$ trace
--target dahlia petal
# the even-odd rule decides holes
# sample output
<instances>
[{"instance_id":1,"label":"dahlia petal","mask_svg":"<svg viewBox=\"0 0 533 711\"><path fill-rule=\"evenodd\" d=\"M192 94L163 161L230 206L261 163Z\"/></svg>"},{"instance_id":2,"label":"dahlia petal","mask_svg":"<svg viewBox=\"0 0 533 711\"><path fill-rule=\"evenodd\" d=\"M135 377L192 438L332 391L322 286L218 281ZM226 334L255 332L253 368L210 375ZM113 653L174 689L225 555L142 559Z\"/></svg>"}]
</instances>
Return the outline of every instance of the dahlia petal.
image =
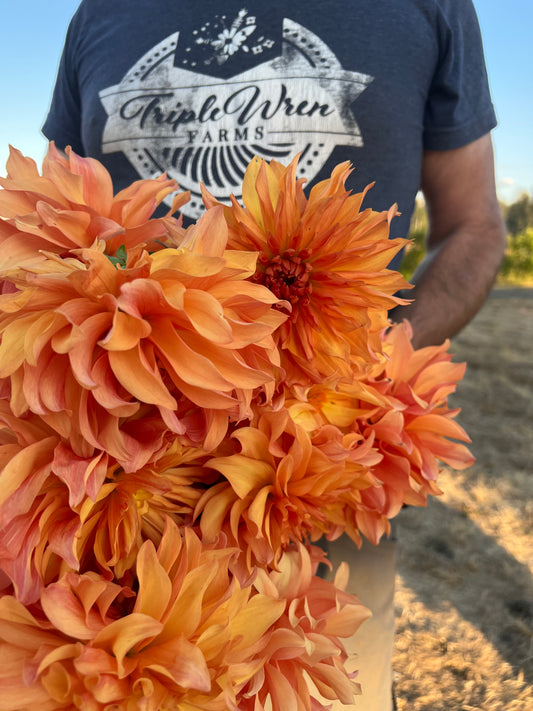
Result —
<instances>
[{"instance_id":1,"label":"dahlia petal","mask_svg":"<svg viewBox=\"0 0 533 711\"><path fill-rule=\"evenodd\" d=\"M74 663L77 671L87 677L86 684L92 679L96 679L101 675L116 674L116 663L114 657L105 650L91 646L84 646L82 650L77 650L76 658ZM63 658L67 658L69 651L68 646L65 646L47 656L43 661L41 668L47 662L61 661L61 653L64 649ZM127 687L126 694L131 690Z\"/></svg>"},{"instance_id":2,"label":"dahlia petal","mask_svg":"<svg viewBox=\"0 0 533 711\"><path fill-rule=\"evenodd\" d=\"M372 615L371 611L361 605L346 606L341 610L337 611L335 615L325 620L325 624L321 630L322 634L341 638L349 636L348 630L356 629L366 620Z\"/></svg>"},{"instance_id":3,"label":"dahlia petal","mask_svg":"<svg viewBox=\"0 0 533 711\"><path fill-rule=\"evenodd\" d=\"M139 591L135 611L150 616L158 620L162 618L171 598L172 584L164 569L158 561L155 549L151 541L146 541L139 551L137 558L137 572L139 580Z\"/></svg>"},{"instance_id":4,"label":"dahlia petal","mask_svg":"<svg viewBox=\"0 0 533 711\"><path fill-rule=\"evenodd\" d=\"M20 151L11 145L9 145L9 154L6 166L6 174L9 176L13 174L18 176L20 180L31 180L39 177L38 167L32 158L24 156Z\"/></svg>"},{"instance_id":5,"label":"dahlia petal","mask_svg":"<svg viewBox=\"0 0 533 711\"><path fill-rule=\"evenodd\" d=\"M67 147L66 152L69 159L70 168L73 174L81 176L83 183L83 194L84 202L100 214L105 215L109 214L113 204L113 186L111 177L109 173L100 162L92 158L82 157Z\"/></svg>"},{"instance_id":6,"label":"dahlia petal","mask_svg":"<svg viewBox=\"0 0 533 711\"><path fill-rule=\"evenodd\" d=\"M9 185L5 179L0 179L0 187L5 188L0 191L0 213L4 219L13 219L20 215L24 215L28 213L32 210L34 204L32 200L28 198L25 192L21 191L17 193L13 191L13 188Z\"/></svg>"},{"instance_id":7,"label":"dahlia petal","mask_svg":"<svg viewBox=\"0 0 533 711\"><path fill-rule=\"evenodd\" d=\"M228 230L226 222L224 218L224 208L218 206L207 212L205 212L197 223L189 227L183 240L181 246L200 255L214 257L221 257L227 244Z\"/></svg>"},{"instance_id":8,"label":"dahlia petal","mask_svg":"<svg viewBox=\"0 0 533 711\"><path fill-rule=\"evenodd\" d=\"M15 659L11 648L0 645L0 687L2 691L2 705L3 711L20 711L21 709L38 708L42 711L51 711L57 707L55 702L50 702L50 698L46 690L40 685L32 685L29 689L21 683L21 674L26 660L24 655L20 652Z\"/></svg>"},{"instance_id":9,"label":"dahlia petal","mask_svg":"<svg viewBox=\"0 0 533 711\"><path fill-rule=\"evenodd\" d=\"M125 418L134 416L139 410L141 404L131 400L131 394L125 393L117 382L109 363L108 355L104 352L95 360L90 371L91 379L96 386L91 391L95 400L113 416L119 418Z\"/></svg>"},{"instance_id":10,"label":"dahlia petal","mask_svg":"<svg viewBox=\"0 0 533 711\"><path fill-rule=\"evenodd\" d=\"M114 219L129 226L143 223L149 219L157 206L165 197L178 188L177 183L163 175L153 180L140 180L133 183L118 193L115 197L110 215Z\"/></svg>"},{"instance_id":11,"label":"dahlia petal","mask_svg":"<svg viewBox=\"0 0 533 711\"><path fill-rule=\"evenodd\" d=\"M354 703L354 690L353 683L338 669L328 664L319 663L314 665L310 671L313 682L323 697L330 700L338 700L345 705Z\"/></svg>"},{"instance_id":12,"label":"dahlia petal","mask_svg":"<svg viewBox=\"0 0 533 711\"><path fill-rule=\"evenodd\" d=\"M202 651L194 644L190 642L182 636L164 645L159 645L155 654L151 651L145 655L139 654L139 661L141 665L146 655L145 668L155 673L162 678L166 677L176 684L185 689L194 689L205 692L209 692L211 688L211 680L208 667ZM155 655L157 661L151 661Z\"/></svg>"},{"instance_id":13,"label":"dahlia petal","mask_svg":"<svg viewBox=\"0 0 533 711\"><path fill-rule=\"evenodd\" d=\"M28 193L26 189L36 188L38 193L41 187L39 178L26 178L18 182L11 179L9 178L0 178L0 185L3 189L0 192L0 215L6 220L15 220L20 216L30 214L34 208L35 204L35 200L32 195ZM60 195L56 192L55 196L60 199Z\"/></svg>"},{"instance_id":14,"label":"dahlia petal","mask_svg":"<svg viewBox=\"0 0 533 711\"><path fill-rule=\"evenodd\" d=\"M42 396L50 398L57 404L57 411L63 410L65 406L64 393L64 385L62 378L65 368L60 369L61 375L54 390L54 378L51 374L57 371L52 365L55 361L56 367L58 358L55 358L51 349L47 346L39 359L36 367L26 365L23 370L22 390L27 406L34 413L41 416L46 415L49 411L44 401ZM52 378L52 385L50 388L50 378Z\"/></svg>"},{"instance_id":15,"label":"dahlia petal","mask_svg":"<svg viewBox=\"0 0 533 711\"><path fill-rule=\"evenodd\" d=\"M466 363L450 363L443 362L428 365L420 374L413 385L415 392L420 393L425 393L435 388L441 388L448 383L456 383L463 378L466 368Z\"/></svg>"},{"instance_id":16,"label":"dahlia petal","mask_svg":"<svg viewBox=\"0 0 533 711\"><path fill-rule=\"evenodd\" d=\"M46 176L47 180L45 184L49 182L58 191L60 204L66 204L73 203L81 205L84 204L83 180L81 176L70 170L70 164L68 158L61 154L53 143L50 143L48 152L45 156L43 162L43 176Z\"/></svg>"},{"instance_id":17,"label":"dahlia petal","mask_svg":"<svg viewBox=\"0 0 533 711\"><path fill-rule=\"evenodd\" d=\"M410 432L428 432L433 436L438 435L451 438L460 439L469 442L470 439L463 428L456 422L445 417L439 414L428 413L420 416L410 422L405 429Z\"/></svg>"},{"instance_id":18,"label":"dahlia petal","mask_svg":"<svg viewBox=\"0 0 533 711\"><path fill-rule=\"evenodd\" d=\"M248 511L248 515L249 521L257 526L257 530L260 531L264 528L265 535L270 541L270 522L266 516L267 506L268 499L272 492L272 486L265 486L258 491L250 505Z\"/></svg>"},{"instance_id":19,"label":"dahlia petal","mask_svg":"<svg viewBox=\"0 0 533 711\"><path fill-rule=\"evenodd\" d=\"M46 226L51 229L40 228L32 232L44 236L48 242L69 249L75 248L79 246L90 246L94 240L87 232L91 221L90 214L78 211L57 209L44 202L38 202L36 206L36 212ZM28 223L20 220L17 223L18 228L24 231L32 233Z\"/></svg>"},{"instance_id":20,"label":"dahlia petal","mask_svg":"<svg viewBox=\"0 0 533 711\"><path fill-rule=\"evenodd\" d=\"M239 285L237 293L236 292L234 283L230 281L221 281L210 287L210 293L220 300L223 301L226 311L232 310L244 316L251 312L254 313L254 306L253 301L257 302L255 308L258 313L265 313L264 304L272 305L285 302L279 300L269 289L262 285L247 281L239 281ZM282 322L286 320L287 316L280 313L276 313L276 317ZM251 254L255 268L256 256ZM251 269L252 277L256 269ZM239 257L239 263L245 258ZM234 252L231 252L232 260ZM240 252L234 253L240 255ZM250 253L244 253L246 256Z\"/></svg>"},{"instance_id":21,"label":"dahlia petal","mask_svg":"<svg viewBox=\"0 0 533 711\"><path fill-rule=\"evenodd\" d=\"M219 301L209 294L195 289L188 289L185 294L183 308L194 329L203 337L214 343L221 344L228 344L232 343L232 332L230 326L225 318L223 309Z\"/></svg>"},{"instance_id":22,"label":"dahlia petal","mask_svg":"<svg viewBox=\"0 0 533 711\"><path fill-rule=\"evenodd\" d=\"M172 270L174 273L174 278L187 280L188 277L197 279L201 278L214 277L219 274L225 265L225 260L220 256L212 256L200 255L177 249L169 248L151 255L152 265L151 272L152 276L156 276L158 271Z\"/></svg>"},{"instance_id":23,"label":"dahlia petal","mask_svg":"<svg viewBox=\"0 0 533 711\"><path fill-rule=\"evenodd\" d=\"M6 595L0 598L0 639L5 643L27 650L37 650L42 644L43 648L54 646L54 633L41 628L37 621L25 607L13 596Z\"/></svg>"},{"instance_id":24,"label":"dahlia petal","mask_svg":"<svg viewBox=\"0 0 533 711\"><path fill-rule=\"evenodd\" d=\"M201 510L200 526L202 533L202 538L207 542L211 542L216 541L222 529L224 521L231 507L235 500L235 494L229 485L223 483L211 487L207 490L203 498L199 500L195 514L196 517Z\"/></svg>"},{"instance_id":25,"label":"dahlia petal","mask_svg":"<svg viewBox=\"0 0 533 711\"><path fill-rule=\"evenodd\" d=\"M0 378L6 378L13 374L22 364L25 358L25 345L26 329L33 324L35 318L32 314L31 316L19 318L12 327L8 326L3 332L0 344Z\"/></svg>"},{"instance_id":26,"label":"dahlia petal","mask_svg":"<svg viewBox=\"0 0 533 711\"><path fill-rule=\"evenodd\" d=\"M50 354L49 358L41 358L36 369L26 367L24 392L32 410L38 414L45 414L49 412L59 412L68 408L65 396L65 389L63 380L64 376L66 361L65 357L61 355ZM31 391L39 395L39 405L36 401L32 402L29 396Z\"/></svg>"},{"instance_id":27,"label":"dahlia petal","mask_svg":"<svg viewBox=\"0 0 533 711\"><path fill-rule=\"evenodd\" d=\"M165 284L163 288L162 282L139 278L132 282L125 283L121 287L121 293L117 300L117 308L139 319L148 314L159 314L170 310L169 306L177 310L183 310L183 299L186 289L182 283L173 278L172 284ZM152 255L152 262L156 256Z\"/></svg>"},{"instance_id":28,"label":"dahlia petal","mask_svg":"<svg viewBox=\"0 0 533 711\"><path fill-rule=\"evenodd\" d=\"M159 411L162 419L166 427L172 432L179 435L185 434L187 433L193 441L200 441L205 433L203 429L199 435L194 436L187 424L177 416L176 412L167 408L159 407ZM222 438L228 429L226 425L222 434Z\"/></svg>"},{"instance_id":29,"label":"dahlia petal","mask_svg":"<svg viewBox=\"0 0 533 711\"><path fill-rule=\"evenodd\" d=\"M218 572L215 566L202 565L189 573L184 580L179 594L174 603L165 622L165 626L158 639L160 643L165 643L181 635L188 636L199 626L202 614L202 601L206 590Z\"/></svg>"},{"instance_id":30,"label":"dahlia petal","mask_svg":"<svg viewBox=\"0 0 533 711\"><path fill-rule=\"evenodd\" d=\"M165 522L165 527L162 539L158 547L158 559L164 570L169 571L172 567L178 558L182 548L182 539L179 533L179 529L173 523L169 517Z\"/></svg>"},{"instance_id":31,"label":"dahlia petal","mask_svg":"<svg viewBox=\"0 0 533 711\"><path fill-rule=\"evenodd\" d=\"M113 323L111 329L105 337L99 341L99 345L110 351L125 351L134 348L140 340L149 336L151 332L151 328L148 322L117 310L113 317Z\"/></svg>"},{"instance_id":32,"label":"dahlia petal","mask_svg":"<svg viewBox=\"0 0 533 711\"><path fill-rule=\"evenodd\" d=\"M41 677L42 686L46 689L49 695L55 701L55 709L59 705L64 707L68 702L73 690L72 687L73 679L65 667L61 664L52 664ZM80 704L85 702L82 698L85 694L82 692L77 700ZM97 711L94 707L94 703L89 702L88 704L90 711Z\"/></svg>"},{"instance_id":33,"label":"dahlia petal","mask_svg":"<svg viewBox=\"0 0 533 711\"><path fill-rule=\"evenodd\" d=\"M31 211L34 206L36 201L40 199L46 199L55 204L68 206L64 196L63 190L58 188L51 179L44 180L38 176L31 178L11 177L11 173L7 178L0 178L0 186L6 191L0 191L2 198L0 204L4 206L3 216L12 218L18 215L24 215ZM11 205L15 205L17 209L16 213L12 215ZM20 196L16 193L24 193L24 200L21 201Z\"/></svg>"},{"instance_id":34,"label":"dahlia petal","mask_svg":"<svg viewBox=\"0 0 533 711\"><path fill-rule=\"evenodd\" d=\"M32 500L32 496L35 492L31 487L39 486L49 473L51 466L51 453L57 441L54 437L47 437L28 446L13 456L1 472L0 479L2 483L0 490L0 506L3 507L10 498L21 490L27 493L27 500L23 510L27 510ZM5 522L4 516L2 512L2 518Z\"/></svg>"},{"instance_id":35,"label":"dahlia petal","mask_svg":"<svg viewBox=\"0 0 533 711\"><path fill-rule=\"evenodd\" d=\"M216 458L209 461L209 466L214 468L225 476L231 485L236 494L241 498L245 497L252 491L266 484L270 484L273 480L274 472L272 466L267 462L256 460L239 454L235 454L230 457L224 458Z\"/></svg>"},{"instance_id":36,"label":"dahlia petal","mask_svg":"<svg viewBox=\"0 0 533 711\"><path fill-rule=\"evenodd\" d=\"M87 690L98 704L103 704L109 707L114 702L119 702L129 695L130 691L130 684L125 680L118 680L115 674L104 674L98 667L96 673L92 675L87 675L88 677L85 681L85 686Z\"/></svg>"},{"instance_id":37,"label":"dahlia petal","mask_svg":"<svg viewBox=\"0 0 533 711\"><path fill-rule=\"evenodd\" d=\"M76 507L87 494L94 502L104 482L107 472L107 456L102 452L96 453L94 457L87 458L79 457L64 443L60 443L55 449L54 453L53 468L54 473L67 484L69 491L69 503L72 508Z\"/></svg>"},{"instance_id":38,"label":"dahlia petal","mask_svg":"<svg viewBox=\"0 0 533 711\"><path fill-rule=\"evenodd\" d=\"M99 629L103 628L103 621L91 610L87 611L73 589L68 585L61 582L50 585L41 592L41 604L46 615L55 628L74 639L87 640L94 638ZM100 591L106 588L102 580Z\"/></svg>"},{"instance_id":39,"label":"dahlia petal","mask_svg":"<svg viewBox=\"0 0 533 711\"><path fill-rule=\"evenodd\" d=\"M57 332L62 330L65 324L63 317L52 312L45 312L33 320L33 322L28 327L25 337L25 345L26 361L31 365L36 365L40 353L48 342Z\"/></svg>"},{"instance_id":40,"label":"dahlia petal","mask_svg":"<svg viewBox=\"0 0 533 711\"><path fill-rule=\"evenodd\" d=\"M235 619L231 622L232 634L236 638L235 649L241 649L252 645L264 636L270 627L278 620L285 610L286 604L285 600L277 600L262 595L258 595L251 598L248 602L246 606Z\"/></svg>"},{"instance_id":41,"label":"dahlia petal","mask_svg":"<svg viewBox=\"0 0 533 711\"><path fill-rule=\"evenodd\" d=\"M96 343L103 333L111 325L111 316L107 313L102 313L91 316L84 321L83 326L75 330L73 334L75 339L67 346L70 365L75 378L82 387L91 389L97 385L91 374Z\"/></svg>"},{"instance_id":42,"label":"dahlia petal","mask_svg":"<svg viewBox=\"0 0 533 711\"><path fill-rule=\"evenodd\" d=\"M170 394L167 388L162 381L160 373L153 369L147 359L140 345L136 348L126 351L110 351L108 357L110 366L116 378L128 392L141 401L174 410L177 406L176 400Z\"/></svg>"},{"instance_id":43,"label":"dahlia petal","mask_svg":"<svg viewBox=\"0 0 533 711\"><path fill-rule=\"evenodd\" d=\"M154 638L160 634L164 627L162 623L146 615L134 612L111 623L98 632L93 640L93 644L111 650L117 661L119 679L129 674L128 669L131 665L127 661L128 654L138 647L146 646Z\"/></svg>"},{"instance_id":44,"label":"dahlia petal","mask_svg":"<svg viewBox=\"0 0 533 711\"><path fill-rule=\"evenodd\" d=\"M228 417L227 412L209 409L205 415L205 427L207 431L203 439L203 443L202 445L206 452L212 452L222 441L227 432L228 424Z\"/></svg>"},{"instance_id":45,"label":"dahlia petal","mask_svg":"<svg viewBox=\"0 0 533 711\"><path fill-rule=\"evenodd\" d=\"M267 672L269 687L275 708L280 711L307 711L302 699L296 693L294 687L295 680L286 678L284 674L273 665L269 665Z\"/></svg>"},{"instance_id":46,"label":"dahlia petal","mask_svg":"<svg viewBox=\"0 0 533 711\"><path fill-rule=\"evenodd\" d=\"M200 352L191 349L183 338L169 323L164 330L162 322L153 324L152 338L164 359L179 377L188 384L203 390L226 391L231 391L234 386L232 382L224 378L212 362Z\"/></svg>"},{"instance_id":47,"label":"dahlia petal","mask_svg":"<svg viewBox=\"0 0 533 711\"><path fill-rule=\"evenodd\" d=\"M228 389L228 384L232 383L234 387L253 389L262 385L272 379L271 373L248 365L242 357L248 355L247 351L240 355L233 350L219 348L194 333L184 334L183 343L187 348L191 348L195 352L200 353L212 363L212 367L225 379L226 385L224 389ZM260 327L260 333L255 332L257 337L264 337L264 327Z\"/></svg>"}]
</instances>

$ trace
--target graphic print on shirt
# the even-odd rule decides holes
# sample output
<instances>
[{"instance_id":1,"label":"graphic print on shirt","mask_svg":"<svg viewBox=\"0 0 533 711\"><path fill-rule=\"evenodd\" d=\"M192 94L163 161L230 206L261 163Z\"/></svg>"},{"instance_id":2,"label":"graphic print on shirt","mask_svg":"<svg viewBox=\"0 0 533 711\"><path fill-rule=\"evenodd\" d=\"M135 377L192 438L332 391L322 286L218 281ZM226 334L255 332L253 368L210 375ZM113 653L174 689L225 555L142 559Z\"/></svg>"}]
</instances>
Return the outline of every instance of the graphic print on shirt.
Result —
<instances>
[{"instance_id":1,"label":"graphic print on shirt","mask_svg":"<svg viewBox=\"0 0 533 711\"><path fill-rule=\"evenodd\" d=\"M267 48L272 52L275 42L261 34L253 17L242 10L229 26L205 23L186 46L179 67L174 63L178 42L183 42L178 33L169 36L143 56L125 75L119 84L102 90L99 95L107 116L102 142L102 153L122 151L142 178L153 178L165 172L179 183L181 190L191 190L192 200L181 209L186 216L196 220L203 211L199 188L200 182L219 200L227 202L231 193L239 199L245 168L254 155L287 163L297 154L301 153L300 168L309 181L319 172L336 145L363 146L363 139L351 108L352 103L373 79L368 75L344 70L333 52L313 33L289 19L284 19L280 52L274 59L260 63L261 54ZM260 59L257 65L225 79L208 74L210 65L229 65L240 53L251 53Z\"/></svg>"}]
</instances>

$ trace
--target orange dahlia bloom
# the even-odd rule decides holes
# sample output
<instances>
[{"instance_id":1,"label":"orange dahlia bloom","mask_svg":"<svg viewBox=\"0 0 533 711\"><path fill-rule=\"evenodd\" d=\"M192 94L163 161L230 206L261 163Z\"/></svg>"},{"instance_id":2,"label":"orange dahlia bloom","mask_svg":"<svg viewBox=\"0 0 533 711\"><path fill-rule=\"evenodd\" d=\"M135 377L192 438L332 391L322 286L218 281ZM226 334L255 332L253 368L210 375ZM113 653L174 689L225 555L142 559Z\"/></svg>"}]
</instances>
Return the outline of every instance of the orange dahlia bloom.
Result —
<instances>
[{"instance_id":1,"label":"orange dahlia bloom","mask_svg":"<svg viewBox=\"0 0 533 711\"><path fill-rule=\"evenodd\" d=\"M75 541L76 556L81 570L99 570L105 575L121 581L133 566L144 541L149 540L158 545L161 541L167 520L171 519L180 526L192 525L195 507L204 490L215 478L214 472L202 466L206 456L204 450L182 446L176 438L169 442L165 451L137 472L127 473L117 467L110 468L106 479L95 497L86 497L77 509L79 524Z\"/></svg>"},{"instance_id":2,"label":"orange dahlia bloom","mask_svg":"<svg viewBox=\"0 0 533 711\"><path fill-rule=\"evenodd\" d=\"M452 363L447 344L415 350L411 344L411 329L408 323L391 326L383 345L384 358L367 372L355 373L352 383L346 381L338 383L335 388L321 385L314 385L307 394L308 402L291 405L291 412L298 421L306 421L319 432L326 422L342 434L342 443L347 443L346 437L361 437L372 442L380 456L369 471L359 490L342 493L338 502L347 516L341 526L359 544L361 533L374 543L391 530L389 520L399 512L403 504L425 505L427 494L441 494L436 482L442 461L459 470L470 466L475 459L463 443L470 441L466 433L454 419L460 410L448 408L447 400L464 374L465 364ZM334 444L341 441L331 430L327 449L333 453Z\"/></svg>"},{"instance_id":3,"label":"orange dahlia bloom","mask_svg":"<svg viewBox=\"0 0 533 711\"><path fill-rule=\"evenodd\" d=\"M34 161L12 147L6 167L8 176L0 179L0 243L0 276L22 266L31 264L44 260L41 250L64 256L79 248L90 247L101 241L106 255L115 255L122 244L128 250L139 244L146 244L151 250L161 248L158 242L166 237L165 218L152 219L152 214L165 197L179 188L176 182L163 176L153 180L140 180L114 196L111 177L102 164L92 158L81 158L68 147L65 155L59 152L52 143L44 160L41 176ZM185 192L176 196L171 213L189 198Z\"/></svg>"},{"instance_id":4,"label":"orange dahlia bloom","mask_svg":"<svg viewBox=\"0 0 533 711\"><path fill-rule=\"evenodd\" d=\"M37 707L49 710L76 708L159 711L164 708L216 711L263 708L269 696L275 709L301 695L301 709L325 709L307 689L305 678L308 674L323 696L349 702L357 689L342 667L347 655L337 637L352 635L369 613L356 598L343 592L343 570L332 585L313 575L320 554L300 548L285 554L276 573L258 573L254 583L239 584L230 569L235 550L205 547L188 527L181 534L169 522L157 550L150 541L143 544L137 559L134 587L118 585L91 572L81 575L69 573L43 590L40 603L27 609L10 594L0 598L0 687L3 711L17 711Z\"/></svg>"},{"instance_id":5,"label":"orange dahlia bloom","mask_svg":"<svg viewBox=\"0 0 533 711\"><path fill-rule=\"evenodd\" d=\"M258 571L255 587L262 593L271 597L287 600L285 612L274 624L269 641L263 652L266 661L243 690L239 708L243 711L265 711L269 709L300 709L304 711L326 711L329 707L328 701L339 700L345 704L354 704L354 695L361 694L360 687L346 672L344 666L347 656L341 640L354 634L362 623L370 616L370 611L361 604L356 597L345 592L348 576L347 564L343 564L337 572L333 584L315 575L319 562L323 562L324 551L312 546L307 549L299 545L284 553L275 572Z\"/></svg>"},{"instance_id":6,"label":"orange dahlia bloom","mask_svg":"<svg viewBox=\"0 0 533 711\"><path fill-rule=\"evenodd\" d=\"M10 580L18 599L25 604L37 602L44 586L55 581L65 571L99 571L108 578L120 581L134 565L141 546L147 539L159 544L168 517L182 525L192 523L194 509L203 491L216 476L213 471L202 466L207 454L201 449L182 446L176 438L170 438L156 458L137 471L127 473L106 453L98 451L87 457L80 457L36 416L13 418L5 402L0 401L0 420L14 429L0 432L0 567Z\"/></svg>"},{"instance_id":7,"label":"orange dahlia bloom","mask_svg":"<svg viewBox=\"0 0 533 711\"><path fill-rule=\"evenodd\" d=\"M129 711L140 708L155 711L165 708L202 709L209 711L224 711L228 708L236 709L235 696L262 664L260 652L265 645L267 632L284 611L287 602L254 591L250 586L241 587L229 572L228 566L236 551L229 549L214 550L205 547L190 529L184 529L182 537L174 526L168 524L157 551L150 541L143 545L137 559L135 588L120 586L91 572L81 576L70 572L43 591L40 605L28 610L11 595L0 598L0 687L3 711L17 711L38 706L50 710L70 708Z\"/></svg>"},{"instance_id":8,"label":"orange dahlia bloom","mask_svg":"<svg viewBox=\"0 0 533 711\"><path fill-rule=\"evenodd\" d=\"M194 229L190 248L170 248L151 255L137 247L127 254L123 265L113 263L100 248L81 249L60 260L50 255L46 261L19 271L8 278L16 290L0 296L0 378L10 379L10 406L18 416L30 410L44 418L63 438L70 438L82 455L83 442L106 451L130 471L145 464L158 446L163 426L183 435L192 423L191 439L207 438L207 448L224 436L229 416L236 420L249 414L253 392L263 389L268 400L274 391L274 374L279 358L271 334L287 317L272 308L279 300L263 286L247 281L255 268L255 255L225 250L226 229L221 211L211 211ZM152 406L158 410L159 432L148 423L139 441L129 432L137 421L154 414L144 406ZM190 408L203 409L204 433L197 432L199 418L191 420Z\"/></svg>"},{"instance_id":9,"label":"orange dahlia bloom","mask_svg":"<svg viewBox=\"0 0 533 711\"><path fill-rule=\"evenodd\" d=\"M389 223L395 213L395 206L388 212L377 213L369 209L359 211L366 192L352 195L343 186L351 170L347 163L337 166L329 179L314 186L307 199L303 192L302 180L296 180L297 158L287 168L274 161L269 163L255 158L248 167L243 184L243 208L233 199L231 208L226 208L230 248L260 252L254 280L266 285L280 298L292 304L289 317L276 333L289 383L318 382L331 374L350 375L352 358L364 362L373 359L373 349L381 346L378 332L383 324L380 318L377 323L373 312L384 312L402 301L393 295L408 285L400 274L386 269L389 262L406 242L399 239L389 240ZM218 204L206 191L203 199L209 209Z\"/></svg>"},{"instance_id":10,"label":"orange dahlia bloom","mask_svg":"<svg viewBox=\"0 0 533 711\"><path fill-rule=\"evenodd\" d=\"M474 462L474 458L463 442L471 442L466 432L454 419L459 413L460 409L449 409L447 401L464 375L466 363L453 363L448 341L439 346L433 346L414 350L411 341L412 330L408 322L393 326L385 337L384 350L387 356L383 371L379 376L370 378L370 384L378 388L385 388L388 396L401 406L394 409L400 409L403 420L403 428L400 438L391 437L386 425L381 431L379 421L368 422L367 426L374 429L384 452L405 457L409 464L412 487L414 492L440 493L436 484L441 461L456 469L465 469Z\"/></svg>"},{"instance_id":11,"label":"orange dahlia bloom","mask_svg":"<svg viewBox=\"0 0 533 711\"><path fill-rule=\"evenodd\" d=\"M283 409L273 412L265 411L254 426L240 427L233 433L234 451L208 460L204 466L214 468L223 478L208 488L198 502L196 510L203 536L208 541L215 541L221 530L245 552L247 564L275 565L283 550L293 541L300 541L308 537L315 540L322 535L339 535L346 518L342 507L347 504L343 495L367 486L368 468L382 458L372 447L372 437L366 441L362 435L337 445L331 441L332 431L315 437L291 418L289 410Z\"/></svg>"}]
</instances>

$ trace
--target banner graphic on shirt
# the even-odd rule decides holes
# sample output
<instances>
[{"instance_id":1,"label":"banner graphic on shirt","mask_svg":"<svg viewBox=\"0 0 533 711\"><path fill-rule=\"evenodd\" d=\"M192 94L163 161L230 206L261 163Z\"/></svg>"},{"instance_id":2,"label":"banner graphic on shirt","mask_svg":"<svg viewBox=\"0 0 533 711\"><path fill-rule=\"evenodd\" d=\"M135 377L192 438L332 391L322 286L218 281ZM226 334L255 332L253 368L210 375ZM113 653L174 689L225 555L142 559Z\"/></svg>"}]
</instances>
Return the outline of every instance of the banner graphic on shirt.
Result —
<instances>
[{"instance_id":1,"label":"banner graphic on shirt","mask_svg":"<svg viewBox=\"0 0 533 711\"><path fill-rule=\"evenodd\" d=\"M363 138L351 109L352 103L372 80L371 76L344 70L331 50L315 34L285 18L279 57L225 79L205 74L197 62L184 60L181 66L175 66L174 59L180 38L178 33L171 35L148 52L128 71L119 84L100 91L100 98L108 117L102 139L103 153L122 151L142 178L152 178L164 172L176 179L183 190L191 190L193 197L182 213L196 220L203 211L197 187L201 181L220 200L226 201L232 192L239 199L245 167L254 155L286 161L300 152L302 170L310 181L320 170L336 145L362 146ZM210 57L220 65L239 52L252 51L260 55L261 43L273 42L260 35L258 42L247 43L256 30L254 19L242 11L232 25L209 42L204 35L196 39L196 45L209 45Z\"/></svg>"}]
</instances>

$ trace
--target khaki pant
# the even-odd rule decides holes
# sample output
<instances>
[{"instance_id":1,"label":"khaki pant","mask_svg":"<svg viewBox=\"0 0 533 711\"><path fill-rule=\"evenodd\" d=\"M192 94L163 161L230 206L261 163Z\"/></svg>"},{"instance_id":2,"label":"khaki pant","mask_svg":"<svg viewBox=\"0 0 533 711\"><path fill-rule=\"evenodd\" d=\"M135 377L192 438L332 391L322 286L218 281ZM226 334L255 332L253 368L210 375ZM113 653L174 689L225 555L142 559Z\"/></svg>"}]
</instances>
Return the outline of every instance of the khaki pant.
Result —
<instances>
[{"instance_id":1,"label":"khaki pant","mask_svg":"<svg viewBox=\"0 0 533 711\"><path fill-rule=\"evenodd\" d=\"M350 565L350 575L348 591L357 595L363 604L371 610L373 616L362 624L354 637L342 640L349 654L357 655L349 664L349 671L359 670L356 680L362 685L362 695L356 697L354 705L346 706L337 701L332 704L332 711L392 711L392 657L394 641L394 589L396 566L396 541L385 539L376 547L364 540L361 550L345 535L333 542L321 541L320 543L328 552L328 556L333 566L333 571L329 571L325 577L331 579L342 560Z\"/></svg>"}]
</instances>

